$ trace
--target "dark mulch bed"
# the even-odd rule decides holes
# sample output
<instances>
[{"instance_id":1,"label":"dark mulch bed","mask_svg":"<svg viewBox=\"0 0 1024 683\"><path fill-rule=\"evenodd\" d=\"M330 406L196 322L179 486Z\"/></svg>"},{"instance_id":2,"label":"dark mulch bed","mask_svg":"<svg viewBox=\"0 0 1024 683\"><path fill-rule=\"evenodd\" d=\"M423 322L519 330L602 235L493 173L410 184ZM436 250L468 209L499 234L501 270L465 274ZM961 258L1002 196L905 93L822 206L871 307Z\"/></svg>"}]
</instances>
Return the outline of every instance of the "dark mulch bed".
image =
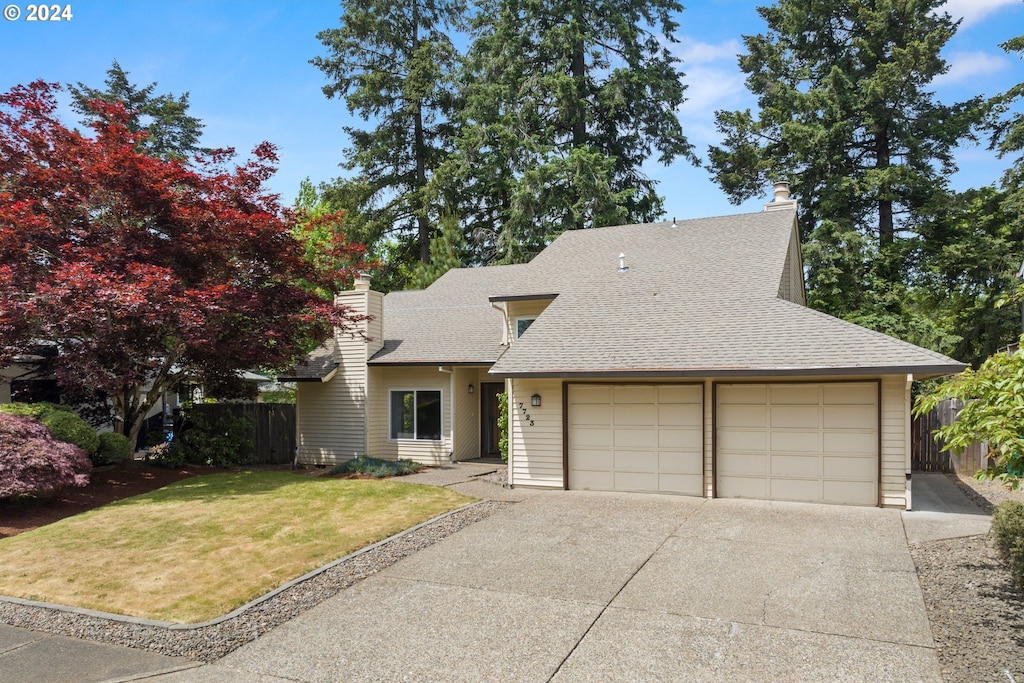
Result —
<instances>
[{"instance_id":1,"label":"dark mulch bed","mask_svg":"<svg viewBox=\"0 0 1024 683\"><path fill-rule=\"evenodd\" d=\"M219 471L214 468L189 466L175 469L163 469L135 462L131 467L105 467L92 471L89 486L64 490L49 498L25 499L14 501L0 501L0 538L16 535L101 506L120 499L149 492L189 477Z\"/></svg>"}]
</instances>

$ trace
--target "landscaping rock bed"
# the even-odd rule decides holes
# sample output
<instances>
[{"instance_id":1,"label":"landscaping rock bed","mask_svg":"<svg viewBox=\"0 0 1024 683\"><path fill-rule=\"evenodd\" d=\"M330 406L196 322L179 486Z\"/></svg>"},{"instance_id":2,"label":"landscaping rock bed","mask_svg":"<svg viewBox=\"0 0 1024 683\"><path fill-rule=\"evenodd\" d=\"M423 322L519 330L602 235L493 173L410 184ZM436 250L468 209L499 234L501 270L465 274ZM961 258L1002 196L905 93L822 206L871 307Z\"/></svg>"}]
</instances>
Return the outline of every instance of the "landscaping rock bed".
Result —
<instances>
[{"instance_id":1,"label":"landscaping rock bed","mask_svg":"<svg viewBox=\"0 0 1024 683\"><path fill-rule=\"evenodd\" d=\"M148 650L171 656L182 656L205 662L216 660L361 580L434 543L510 505L502 502L486 501L457 511L352 557L245 610L241 614L217 624L195 628L169 628L98 617L67 611L0 601L0 623L56 634Z\"/></svg>"},{"instance_id":2,"label":"landscaping rock bed","mask_svg":"<svg viewBox=\"0 0 1024 683\"><path fill-rule=\"evenodd\" d=\"M950 683L983 682L1024 683L1024 594L1012 584L1009 571L996 552L990 538L985 535L910 545L910 550L917 572L938 652L944 680ZM950 474L951 479L984 509L989 511L998 503L1011 498L1024 501L1024 492L1013 492L998 483L962 480Z\"/></svg>"}]
</instances>

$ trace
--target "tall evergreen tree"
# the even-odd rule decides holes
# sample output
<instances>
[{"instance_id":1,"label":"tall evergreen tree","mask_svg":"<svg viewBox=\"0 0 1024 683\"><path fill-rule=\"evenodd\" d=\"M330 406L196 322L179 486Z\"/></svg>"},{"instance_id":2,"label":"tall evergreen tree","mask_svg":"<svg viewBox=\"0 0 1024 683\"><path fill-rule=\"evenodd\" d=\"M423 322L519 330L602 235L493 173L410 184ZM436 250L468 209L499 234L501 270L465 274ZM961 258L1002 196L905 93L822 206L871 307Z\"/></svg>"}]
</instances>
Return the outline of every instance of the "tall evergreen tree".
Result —
<instances>
[{"instance_id":1,"label":"tall evergreen tree","mask_svg":"<svg viewBox=\"0 0 1024 683\"><path fill-rule=\"evenodd\" d=\"M319 32L318 37L328 49L328 55L311 60L330 80L323 90L328 97L343 97L349 111L374 124L371 129L344 128L353 142L343 166L357 172L357 186L362 190L354 208L367 219L367 246L392 238L411 245L397 248L397 252L425 263L430 260L430 241L440 212L426 202L424 187L450 147L452 134L450 118L454 100L452 74L459 56L447 33L460 27L465 10L464 0L346 0L339 27Z\"/></svg>"},{"instance_id":2,"label":"tall evergreen tree","mask_svg":"<svg viewBox=\"0 0 1024 683\"><path fill-rule=\"evenodd\" d=\"M115 59L107 74L104 90L89 87L80 82L76 86L67 86L72 97L71 108L82 117L82 124L88 127L100 121L104 110L93 109L89 103L94 100L110 103L120 103L128 113L127 129L132 133L147 132L147 137L137 144L142 152L164 159L178 158L182 159L203 149L198 145L204 127L200 120L188 114L189 106L189 92L178 96L169 93L154 96L155 82L141 88L129 81L128 74Z\"/></svg>"},{"instance_id":3,"label":"tall evergreen tree","mask_svg":"<svg viewBox=\"0 0 1024 683\"><path fill-rule=\"evenodd\" d=\"M653 219L662 213L662 200L641 167L653 155L666 165L680 156L693 157L675 112L683 100L682 74L666 43L675 42L675 15L683 9L675 0L481 0L473 21L456 155L445 165L435 184L445 204L460 212L481 261L526 261L562 230Z\"/></svg>"},{"instance_id":4,"label":"tall evergreen tree","mask_svg":"<svg viewBox=\"0 0 1024 683\"><path fill-rule=\"evenodd\" d=\"M744 38L747 53L738 59L749 90L758 97L758 111L719 111L716 115L718 129L725 135L723 145L710 148L710 167L717 182L736 203L760 194L769 180L788 177L801 204L810 305L827 312L898 333L898 319L905 315L902 290L908 246L905 242L948 192L946 179L955 169L952 152L957 143L973 136L972 128L981 118L980 98L950 106L939 103L927 86L948 67L939 54L958 26L948 15L937 10L942 0L844 0L836 3L813 0L780 0L776 5L757 9L768 25L768 33Z\"/></svg>"}]
</instances>

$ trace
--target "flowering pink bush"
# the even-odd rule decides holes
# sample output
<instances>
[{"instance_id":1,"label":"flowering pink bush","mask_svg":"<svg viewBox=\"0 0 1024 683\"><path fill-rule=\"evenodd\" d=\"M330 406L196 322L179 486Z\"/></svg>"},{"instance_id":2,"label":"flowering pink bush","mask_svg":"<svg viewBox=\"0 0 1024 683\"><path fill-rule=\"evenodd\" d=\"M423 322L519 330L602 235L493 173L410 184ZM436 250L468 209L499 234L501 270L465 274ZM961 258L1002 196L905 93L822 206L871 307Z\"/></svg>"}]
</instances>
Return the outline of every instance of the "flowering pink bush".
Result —
<instances>
[{"instance_id":1,"label":"flowering pink bush","mask_svg":"<svg viewBox=\"0 0 1024 683\"><path fill-rule=\"evenodd\" d=\"M0 413L0 499L29 494L52 491L69 486L87 486L92 464L85 451L76 446L55 440L45 426L30 418Z\"/></svg>"}]
</instances>

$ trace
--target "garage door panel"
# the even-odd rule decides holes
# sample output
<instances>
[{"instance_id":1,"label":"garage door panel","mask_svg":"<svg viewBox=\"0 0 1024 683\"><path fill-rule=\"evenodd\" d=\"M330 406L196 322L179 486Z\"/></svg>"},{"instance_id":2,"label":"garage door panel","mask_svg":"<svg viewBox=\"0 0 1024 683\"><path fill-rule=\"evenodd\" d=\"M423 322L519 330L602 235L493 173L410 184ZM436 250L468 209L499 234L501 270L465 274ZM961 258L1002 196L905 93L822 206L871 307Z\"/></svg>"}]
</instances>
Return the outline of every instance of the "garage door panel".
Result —
<instances>
[{"instance_id":1,"label":"garage door panel","mask_svg":"<svg viewBox=\"0 0 1024 683\"><path fill-rule=\"evenodd\" d=\"M801 501L873 505L877 502L879 442L878 384L874 382L849 383L805 383L749 385L717 385L716 394L720 399L716 407L716 447L717 495L725 497L746 497ZM762 405L750 405L749 399L759 394L763 396ZM760 427L756 426L758 409L768 417Z\"/></svg>"},{"instance_id":2,"label":"garage door panel","mask_svg":"<svg viewBox=\"0 0 1024 683\"><path fill-rule=\"evenodd\" d=\"M773 478L769 480L768 494L771 499L778 500L804 501L813 500L822 501L822 485L820 479L808 480L789 478Z\"/></svg>"},{"instance_id":3,"label":"garage door panel","mask_svg":"<svg viewBox=\"0 0 1024 683\"><path fill-rule=\"evenodd\" d=\"M816 429L820 427L821 419L817 410L810 410L805 406L794 407L788 406L773 406L770 411L770 427L775 428L809 428Z\"/></svg>"},{"instance_id":4,"label":"garage door panel","mask_svg":"<svg viewBox=\"0 0 1024 683\"><path fill-rule=\"evenodd\" d=\"M703 477L702 473L690 474L680 474L661 472L658 476L658 490L661 492L673 492L688 491L697 492L692 495L700 495L703 490Z\"/></svg>"},{"instance_id":5,"label":"garage door panel","mask_svg":"<svg viewBox=\"0 0 1024 683\"><path fill-rule=\"evenodd\" d=\"M615 405L612 412L615 426L655 426L657 422L656 412L652 411L650 405L636 404L634 405Z\"/></svg>"},{"instance_id":6,"label":"garage door panel","mask_svg":"<svg viewBox=\"0 0 1024 683\"><path fill-rule=\"evenodd\" d=\"M818 385L809 385L795 384L793 385L770 385L770 392L771 403L773 406L780 405L818 405L820 401L820 389Z\"/></svg>"},{"instance_id":7,"label":"garage door panel","mask_svg":"<svg viewBox=\"0 0 1024 683\"><path fill-rule=\"evenodd\" d=\"M687 474L702 475L703 467L702 459L699 451L670 451L660 450L658 453L658 470L660 473Z\"/></svg>"},{"instance_id":8,"label":"garage door panel","mask_svg":"<svg viewBox=\"0 0 1024 683\"><path fill-rule=\"evenodd\" d=\"M609 449L599 449L577 448L575 454L581 469L605 470L613 468L613 451Z\"/></svg>"},{"instance_id":9,"label":"garage door panel","mask_svg":"<svg viewBox=\"0 0 1024 683\"><path fill-rule=\"evenodd\" d=\"M718 400L720 404L743 404L756 405L760 406L765 404L767 400L767 386L763 385L720 385L717 389Z\"/></svg>"},{"instance_id":10,"label":"garage door panel","mask_svg":"<svg viewBox=\"0 0 1024 683\"><path fill-rule=\"evenodd\" d=\"M651 404L655 403L655 387L648 385L613 385L613 401L616 405L625 404Z\"/></svg>"},{"instance_id":11,"label":"garage door panel","mask_svg":"<svg viewBox=\"0 0 1024 683\"><path fill-rule=\"evenodd\" d=\"M613 475L614 482L613 487L615 490L638 491L658 491L658 474L651 472L633 472L615 471Z\"/></svg>"},{"instance_id":12,"label":"garage door panel","mask_svg":"<svg viewBox=\"0 0 1024 683\"><path fill-rule=\"evenodd\" d=\"M767 480L763 478L742 477L734 476L720 476L718 484L718 495L722 497L730 497L763 499L767 498Z\"/></svg>"},{"instance_id":13,"label":"garage door panel","mask_svg":"<svg viewBox=\"0 0 1024 683\"><path fill-rule=\"evenodd\" d=\"M658 456L657 451L616 450L614 452L612 468L616 470L624 470L654 473L658 471Z\"/></svg>"},{"instance_id":14,"label":"garage door panel","mask_svg":"<svg viewBox=\"0 0 1024 683\"><path fill-rule=\"evenodd\" d=\"M720 458L718 466L719 474L734 475L751 475L764 476L768 474L768 460L760 454L754 453L728 453L728 457Z\"/></svg>"},{"instance_id":15,"label":"garage door panel","mask_svg":"<svg viewBox=\"0 0 1024 683\"><path fill-rule=\"evenodd\" d=\"M872 384L827 384L823 385L823 404L828 405L840 405L857 404L874 406L877 400L877 386Z\"/></svg>"},{"instance_id":16,"label":"garage door panel","mask_svg":"<svg viewBox=\"0 0 1024 683\"><path fill-rule=\"evenodd\" d=\"M877 473L877 463L873 457L837 457L824 458L824 477L832 479L855 479L873 481Z\"/></svg>"},{"instance_id":17,"label":"garage door panel","mask_svg":"<svg viewBox=\"0 0 1024 683\"><path fill-rule=\"evenodd\" d=\"M860 454L874 457L878 447L877 437L876 433L860 432L825 432L824 437L824 450L829 453L848 454Z\"/></svg>"},{"instance_id":18,"label":"garage door panel","mask_svg":"<svg viewBox=\"0 0 1024 683\"><path fill-rule=\"evenodd\" d=\"M577 406L584 404L596 404L608 407L611 401L611 387L606 385L575 385L571 387L573 404Z\"/></svg>"},{"instance_id":19,"label":"garage door panel","mask_svg":"<svg viewBox=\"0 0 1024 683\"><path fill-rule=\"evenodd\" d=\"M669 404L691 404L699 408L703 401L703 385L659 385L657 388L657 397L658 403L662 405Z\"/></svg>"},{"instance_id":20,"label":"garage door panel","mask_svg":"<svg viewBox=\"0 0 1024 683\"><path fill-rule=\"evenodd\" d=\"M820 431L772 431L769 438L770 450L774 453L798 452L805 453L820 453L822 449L822 441Z\"/></svg>"},{"instance_id":21,"label":"garage door panel","mask_svg":"<svg viewBox=\"0 0 1024 683\"><path fill-rule=\"evenodd\" d=\"M823 484L823 497L825 502L846 504L867 505L874 505L877 497L877 488L875 482L858 482L832 481L826 480Z\"/></svg>"},{"instance_id":22,"label":"garage door panel","mask_svg":"<svg viewBox=\"0 0 1024 683\"><path fill-rule=\"evenodd\" d=\"M867 425L872 425L877 418L877 408L872 405L865 406L855 405L847 406L825 406L823 410L825 429L847 429L852 426Z\"/></svg>"},{"instance_id":23,"label":"garage door panel","mask_svg":"<svg viewBox=\"0 0 1024 683\"><path fill-rule=\"evenodd\" d=\"M658 430L658 449L683 449L693 451L700 451L702 433L700 429L670 429L662 428Z\"/></svg>"},{"instance_id":24,"label":"garage door panel","mask_svg":"<svg viewBox=\"0 0 1024 683\"><path fill-rule=\"evenodd\" d=\"M701 405L685 404L662 404L657 407L657 413L658 417L657 424L660 426L693 426L700 427L703 420L703 413Z\"/></svg>"},{"instance_id":25,"label":"garage door panel","mask_svg":"<svg viewBox=\"0 0 1024 683\"><path fill-rule=\"evenodd\" d=\"M770 474L774 476L820 478L822 474L821 458L816 455L808 456L782 455L784 456L773 456L770 460Z\"/></svg>"},{"instance_id":26,"label":"garage door panel","mask_svg":"<svg viewBox=\"0 0 1024 683\"><path fill-rule=\"evenodd\" d=\"M612 432L610 428L587 427L575 427L572 432L574 447L584 448L601 447L609 448L612 444Z\"/></svg>"},{"instance_id":27,"label":"garage door panel","mask_svg":"<svg viewBox=\"0 0 1024 683\"><path fill-rule=\"evenodd\" d=\"M656 449L658 440L657 435L659 431L655 428L631 428L615 427L613 431L613 443L616 448L633 448Z\"/></svg>"},{"instance_id":28,"label":"garage door panel","mask_svg":"<svg viewBox=\"0 0 1024 683\"><path fill-rule=\"evenodd\" d=\"M767 433L763 431L737 430L723 430L719 431L719 437L718 442L720 451L764 451L767 447Z\"/></svg>"},{"instance_id":29,"label":"garage door panel","mask_svg":"<svg viewBox=\"0 0 1024 683\"><path fill-rule=\"evenodd\" d=\"M573 488L585 490L611 490L613 487L613 480L611 471L575 470L572 473Z\"/></svg>"},{"instance_id":30,"label":"garage door panel","mask_svg":"<svg viewBox=\"0 0 1024 683\"><path fill-rule=\"evenodd\" d=\"M765 405L760 406L735 405L729 407L727 427L739 429L747 428L758 429L763 429L769 424L768 417L768 409Z\"/></svg>"},{"instance_id":31,"label":"garage door panel","mask_svg":"<svg viewBox=\"0 0 1024 683\"><path fill-rule=\"evenodd\" d=\"M589 425L606 426L610 423L611 415L611 407L607 405L603 406L587 404L583 404L575 407L570 422L571 425Z\"/></svg>"}]
</instances>

